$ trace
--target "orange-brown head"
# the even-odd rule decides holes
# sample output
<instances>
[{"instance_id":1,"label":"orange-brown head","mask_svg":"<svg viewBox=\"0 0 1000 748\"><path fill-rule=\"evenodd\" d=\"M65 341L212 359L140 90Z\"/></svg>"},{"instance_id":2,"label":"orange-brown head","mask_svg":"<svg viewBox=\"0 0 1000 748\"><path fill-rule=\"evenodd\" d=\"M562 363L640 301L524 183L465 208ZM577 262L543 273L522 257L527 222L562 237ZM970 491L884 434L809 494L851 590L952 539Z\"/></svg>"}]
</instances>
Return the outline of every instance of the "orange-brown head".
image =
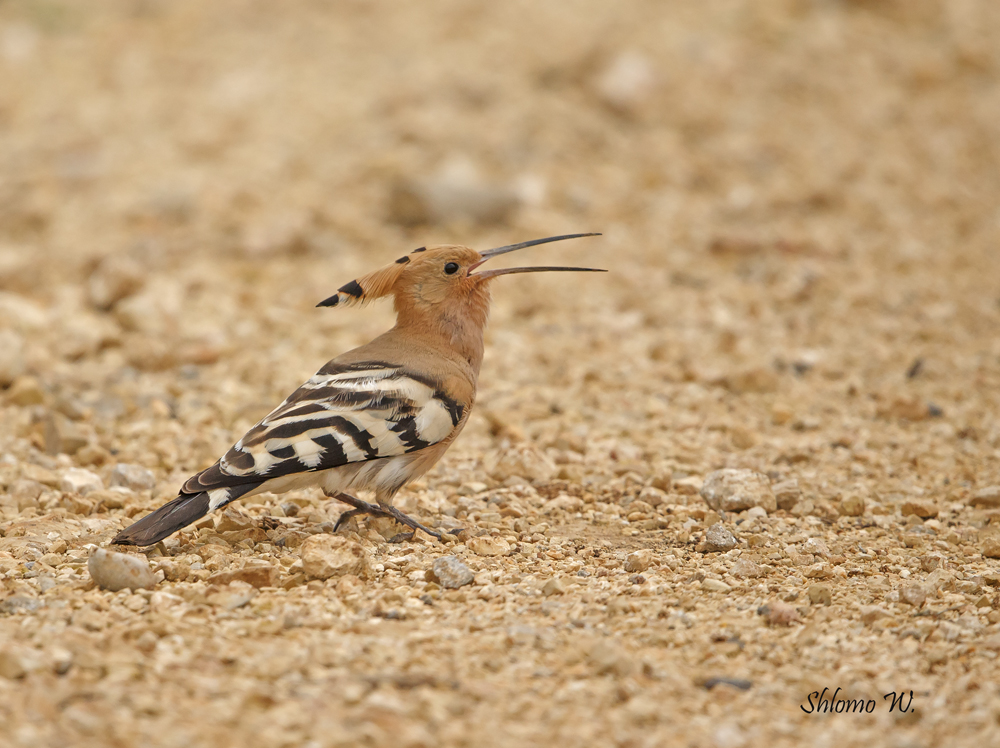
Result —
<instances>
[{"instance_id":1,"label":"orange-brown head","mask_svg":"<svg viewBox=\"0 0 1000 748\"><path fill-rule=\"evenodd\" d=\"M441 351L448 350L467 361L473 371L478 372L483 356L483 336L489 312L490 298L489 286L492 279L506 274L549 271L601 271L590 268L564 267L524 267L473 272L492 257L539 244L595 234L573 234L546 238L479 252L467 247L452 245L419 248L383 268L341 286L337 293L322 302L317 306L359 305L392 294L397 315L396 327L376 340L382 345L416 345L426 349Z\"/></svg>"},{"instance_id":2,"label":"orange-brown head","mask_svg":"<svg viewBox=\"0 0 1000 748\"><path fill-rule=\"evenodd\" d=\"M341 286L335 294L321 302L316 306L361 305L389 295L394 297L396 312L402 316L408 313L420 314L458 310L465 305L471 312L488 310L489 296L488 281L501 275L530 272L567 271L606 272L591 268L540 266L475 271L490 258L535 245L574 238L600 235L587 233L556 236L515 244L480 252L464 246L446 245L419 248L389 265Z\"/></svg>"}]
</instances>

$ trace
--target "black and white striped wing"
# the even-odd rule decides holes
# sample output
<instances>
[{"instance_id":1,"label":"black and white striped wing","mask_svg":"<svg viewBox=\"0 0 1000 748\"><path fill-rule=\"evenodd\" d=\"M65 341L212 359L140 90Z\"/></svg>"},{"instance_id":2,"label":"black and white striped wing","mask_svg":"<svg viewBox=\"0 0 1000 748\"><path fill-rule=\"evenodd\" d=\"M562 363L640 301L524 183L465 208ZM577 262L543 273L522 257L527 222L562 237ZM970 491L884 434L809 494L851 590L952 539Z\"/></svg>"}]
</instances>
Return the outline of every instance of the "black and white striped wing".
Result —
<instances>
[{"instance_id":1,"label":"black and white striped wing","mask_svg":"<svg viewBox=\"0 0 1000 748\"><path fill-rule=\"evenodd\" d=\"M464 414L464 406L450 398L433 382L407 371L401 366L378 362L357 364L328 364L249 431L214 465L186 481L182 489L185 495L231 488L226 500L231 500L268 480L297 473L327 470L347 464L401 455L422 449L446 439L458 426Z\"/></svg>"}]
</instances>

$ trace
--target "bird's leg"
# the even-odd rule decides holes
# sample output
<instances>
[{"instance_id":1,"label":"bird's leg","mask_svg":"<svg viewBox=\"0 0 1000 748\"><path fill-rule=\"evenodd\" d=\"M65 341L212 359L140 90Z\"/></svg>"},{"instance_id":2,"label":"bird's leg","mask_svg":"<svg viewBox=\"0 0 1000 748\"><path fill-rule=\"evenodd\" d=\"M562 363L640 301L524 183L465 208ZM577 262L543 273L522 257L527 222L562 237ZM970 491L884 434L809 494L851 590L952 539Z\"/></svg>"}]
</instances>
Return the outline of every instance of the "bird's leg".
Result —
<instances>
[{"instance_id":1,"label":"bird's leg","mask_svg":"<svg viewBox=\"0 0 1000 748\"><path fill-rule=\"evenodd\" d=\"M326 494L332 498L355 507L339 516L334 526L334 533L338 530L342 524L348 521L355 516L366 514L377 516L391 517L404 526L411 528L411 532L398 534L389 540L396 543L412 539L415 530L419 529L438 540L442 540L441 534L421 524L390 504L372 504L361 500L342 492Z\"/></svg>"},{"instance_id":2,"label":"bird's leg","mask_svg":"<svg viewBox=\"0 0 1000 748\"><path fill-rule=\"evenodd\" d=\"M381 504L380 508L386 515L390 516L403 525L411 528L411 532L399 534L390 539L390 542L401 542L412 539L416 530L420 530L440 541L443 539L441 534L421 524L390 504Z\"/></svg>"},{"instance_id":3,"label":"bird's leg","mask_svg":"<svg viewBox=\"0 0 1000 748\"><path fill-rule=\"evenodd\" d=\"M327 495L337 500L350 505L354 508L343 513L339 516L334 526L334 532L338 531L341 525L358 515L369 514L377 516L391 516L391 514L376 504L372 504L361 500L342 492L328 493Z\"/></svg>"}]
</instances>

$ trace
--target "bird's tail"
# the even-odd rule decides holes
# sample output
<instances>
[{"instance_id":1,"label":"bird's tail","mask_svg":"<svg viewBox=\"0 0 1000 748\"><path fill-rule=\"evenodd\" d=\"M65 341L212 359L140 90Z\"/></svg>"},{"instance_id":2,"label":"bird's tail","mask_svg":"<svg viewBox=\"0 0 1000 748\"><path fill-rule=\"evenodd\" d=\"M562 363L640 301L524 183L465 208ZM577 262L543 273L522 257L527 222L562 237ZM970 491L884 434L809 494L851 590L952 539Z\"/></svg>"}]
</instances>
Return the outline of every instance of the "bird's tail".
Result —
<instances>
[{"instance_id":1,"label":"bird's tail","mask_svg":"<svg viewBox=\"0 0 1000 748\"><path fill-rule=\"evenodd\" d=\"M178 530L205 516L211 507L207 491L195 494L182 494L120 532L111 542L115 544L141 546L148 546L156 544Z\"/></svg>"}]
</instances>

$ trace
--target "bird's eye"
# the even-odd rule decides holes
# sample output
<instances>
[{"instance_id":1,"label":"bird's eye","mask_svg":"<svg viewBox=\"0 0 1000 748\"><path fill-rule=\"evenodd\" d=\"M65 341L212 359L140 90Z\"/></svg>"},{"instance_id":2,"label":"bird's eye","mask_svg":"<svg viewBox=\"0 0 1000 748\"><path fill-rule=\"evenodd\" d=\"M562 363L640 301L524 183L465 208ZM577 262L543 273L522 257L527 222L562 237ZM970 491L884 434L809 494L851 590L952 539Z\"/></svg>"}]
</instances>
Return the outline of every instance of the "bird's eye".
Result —
<instances>
[{"instance_id":1,"label":"bird's eye","mask_svg":"<svg viewBox=\"0 0 1000 748\"><path fill-rule=\"evenodd\" d=\"M449 262L444 266L444 270L446 274L451 275L456 273L459 269L459 264L454 262Z\"/></svg>"}]
</instances>

